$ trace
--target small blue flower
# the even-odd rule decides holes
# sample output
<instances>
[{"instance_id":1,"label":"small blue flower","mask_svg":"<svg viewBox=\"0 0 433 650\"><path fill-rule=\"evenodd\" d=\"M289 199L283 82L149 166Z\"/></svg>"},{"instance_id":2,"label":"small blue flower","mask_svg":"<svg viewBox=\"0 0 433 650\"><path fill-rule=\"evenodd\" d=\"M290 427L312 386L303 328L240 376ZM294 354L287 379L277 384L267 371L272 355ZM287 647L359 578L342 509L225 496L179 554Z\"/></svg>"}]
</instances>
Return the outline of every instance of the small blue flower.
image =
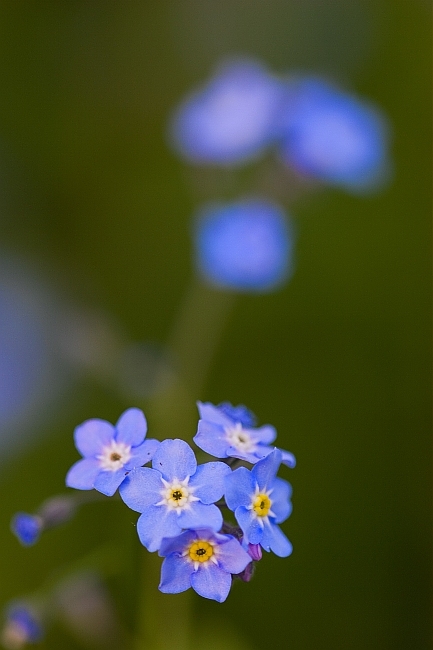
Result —
<instances>
[{"instance_id":1,"label":"small blue flower","mask_svg":"<svg viewBox=\"0 0 433 650\"><path fill-rule=\"evenodd\" d=\"M221 288L244 292L269 292L283 284L291 276L293 237L290 222L280 207L270 202L254 199L219 205L209 205L201 211L196 222L195 235L196 262L200 275L211 284Z\"/></svg>"},{"instance_id":2,"label":"small blue flower","mask_svg":"<svg viewBox=\"0 0 433 650\"><path fill-rule=\"evenodd\" d=\"M283 125L283 133L281 154L284 161L302 174L312 177L329 184L343 187L350 191L359 192L373 190L382 185L389 171L388 150L388 129L384 117L377 109L317 78L304 78L290 83L288 89L288 100Z\"/></svg>"},{"instance_id":3,"label":"small blue flower","mask_svg":"<svg viewBox=\"0 0 433 650\"><path fill-rule=\"evenodd\" d=\"M276 448L266 458L258 462L251 471L242 466L226 477L226 502L229 508L234 511L236 519L244 534L246 542L250 544L259 544L267 551L272 551L280 557L286 557L292 553L292 545L277 525L289 517L292 507L290 500L291 490L290 484L282 479L275 477L281 462L281 452Z\"/></svg>"},{"instance_id":4,"label":"small blue flower","mask_svg":"<svg viewBox=\"0 0 433 650\"><path fill-rule=\"evenodd\" d=\"M34 610L25 603L13 603L6 609L6 619L1 634L1 641L5 648L18 649L23 647L27 644L33 644L38 642L42 639L43 633L43 629L39 618Z\"/></svg>"},{"instance_id":5,"label":"small blue flower","mask_svg":"<svg viewBox=\"0 0 433 650\"><path fill-rule=\"evenodd\" d=\"M218 534L209 529L187 530L177 537L163 540L160 548L159 555L165 557L162 567L159 589L164 593L177 593L182 592L192 587L200 596L222 602L226 600L232 584L232 574L241 574L252 559L233 536Z\"/></svg>"},{"instance_id":6,"label":"small blue flower","mask_svg":"<svg viewBox=\"0 0 433 650\"><path fill-rule=\"evenodd\" d=\"M221 512L214 503L224 495L224 479L232 471L225 463L219 462L206 463L197 467L196 459L193 451L187 443L179 439L167 439L161 443L152 460L152 468L138 468L131 472L120 487L120 494L125 503L133 510L142 513L137 523L137 531L141 542L151 552L158 550L164 537L173 537L179 535L184 529L204 527L219 531L223 522Z\"/></svg>"},{"instance_id":7,"label":"small blue flower","mask_svg":"<svg viewBox=\"0 0 433 650\"><path fill-rule=\"evenodd\" d=\"M43 519L37 515L33 515L26 513L20 512L15 514L11 522L11 529L23 546L31 546L37 542L43 529Z\"/></svg>"},{"instance_id":8,"label":"small blue flower","mask_svg":"<svg viewBox=\"0 0 433 650\"><path fill-rule=\"evenodd\" d=\"M259 63L248 61L240 61L227 64L220 69L208 85L191 94L179 107L173 117L170 130L173 145L182 156L195 163L230 165L238 165L257 157L275 136L276 119L283 96L283 85L269 74Z\"/></svg>"},{"instance_id":9,"label":"small blue flower","mask_svg":"<svg viewBox=\"0 0 433 650\"><path fill-rule=\"evenodd\" d=\"M159 445L158 441L153 439L145 440L147 425L143 412L136 408L130 408L123 413L115 426L106 421L98 419L87 420L74 431L75 445L84 458L73 465L66 476L66 486L82 490L89 490L93 488L108 496L112 496L122 482L129 471L150 461Z\"/></svg>"},{"instance_id":10,"label":"small blue flower","mask_svg":"<svg viewBox=\"0 0 433 650\"><path fill-rule=\"evenodd\" d=\"M255 463L272 452L275 446L269 446L275 439L277 434L274 426L268 425L257 428L252 427L256 420L254 414L243 406L234 407L227 402L215 407L210 403L197 402L200 416L197 433L194 439L195 444L208 453L219 458L235 457L251 463ZM290 452L282 451L282 462L292 468L296 465L295 457Z\"/></svg>"}]
</instances>

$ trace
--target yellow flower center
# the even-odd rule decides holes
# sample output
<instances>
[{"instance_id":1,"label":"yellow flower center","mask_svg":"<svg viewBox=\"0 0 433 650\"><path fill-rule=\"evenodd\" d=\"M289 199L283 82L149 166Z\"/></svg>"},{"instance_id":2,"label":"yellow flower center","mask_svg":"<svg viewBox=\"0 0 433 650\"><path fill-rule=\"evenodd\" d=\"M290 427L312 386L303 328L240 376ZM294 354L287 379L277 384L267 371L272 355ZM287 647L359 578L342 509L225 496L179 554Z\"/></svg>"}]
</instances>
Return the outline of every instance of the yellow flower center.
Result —
<instances>
[{"instance_id":1,"label":"yellow flower center","mask_svg":"<svg viewBox=\"0 0 433 650\"><path fill-rule=\"evenodd\" d=\"M267 516L271 508L272 503L268 495L264 494L257 494L253 502L253 510L259 517L263 517Z\"/></svg>"},{"instance_id":2,"label":"yellow flower center","mask_svg":"<svg viewBox=\"0 0 433 650\"><path fill-rule=\"evenodd\" d=\"M204 563L210 560L214 554L213 545L207 541L203 540L199 540L191 544L188 552L190 559L194 562Z\"/></svg>"}]
</instances>

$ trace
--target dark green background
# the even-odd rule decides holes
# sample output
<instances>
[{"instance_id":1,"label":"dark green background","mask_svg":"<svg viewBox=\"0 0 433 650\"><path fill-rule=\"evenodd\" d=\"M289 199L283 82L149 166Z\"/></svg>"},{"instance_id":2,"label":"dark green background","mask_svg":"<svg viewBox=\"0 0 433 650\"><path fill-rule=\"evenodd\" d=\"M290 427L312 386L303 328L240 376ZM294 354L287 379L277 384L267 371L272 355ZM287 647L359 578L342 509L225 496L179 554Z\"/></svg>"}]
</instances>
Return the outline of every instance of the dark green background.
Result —
<instances>
[{"instance_id":1,"label":"dark green background","mask_svg":"<svg viewBox=\"0 0 433 650\"><path fill-rule=\"evenodd\" d=\"M274 71L303 70L324 73L380 105L389 117L393 132L394 180L388 189L375 197L353 198L335 190L285 203L297 222L297 269L292 281L275 295L238 297L201 399L247 404L260 418L277 426L280 445L295 452L299 466L287 474L294 486L294 515L282 526L295 547L289 560L266 555L251 585L237 585L224 606L194 598L195 621L235 629L253 648L332 649L418 649L430 647L430 207L430 9L426 0L304 0L215 0L156 2L1 2L0 7L0 123L2 191L1 247L28 259L68 301L103 309L120 323L131 339L164 341L191 275L190 218L201 200L236 197L237 182L198 176L170 152L164 139L168 114L184 94L207 77L221 57L240 53L261 57ZM124 622L133 623L135 577L133 563L138 544L132 524L136 516L118 503L87 507L71 524L47 534L36 547L23 550L9 532L9 518L18 509L33 511L42 499L63 489L65 471L77 457L71 435L75 425L94 415L114 421L130 402L90 378L80 380L48 426L39 427L26 451L0 466L0 600L4 602L36 588L46 575L106 539L119 540L130 560L128 574L111 582ZM43 645L47 648L81 648L60 629L52 629ZM175 600L166 620L174 622Z\"/></svg>"}]
</instances>

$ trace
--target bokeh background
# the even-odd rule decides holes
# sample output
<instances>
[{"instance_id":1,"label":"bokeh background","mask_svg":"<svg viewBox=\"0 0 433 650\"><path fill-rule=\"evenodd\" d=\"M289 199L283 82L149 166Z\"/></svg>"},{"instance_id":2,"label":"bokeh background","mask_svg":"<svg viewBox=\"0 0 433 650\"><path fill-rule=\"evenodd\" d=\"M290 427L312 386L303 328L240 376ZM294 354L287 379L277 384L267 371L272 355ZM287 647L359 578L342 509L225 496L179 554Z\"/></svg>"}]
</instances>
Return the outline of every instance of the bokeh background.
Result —
<instances>
[{"instance_id":1,"label":"bokeh background","mask_svg":"<svg viewBox=\"0 0 433 650\"><path fill-rule=\"evenodd\" d=\"M291 281L274 294L237 297L199 399L247 404L263 422L277 426L280 445L296 453L298 468L284 473L294 486L294 512L283 528L295 547L290 559L265 556L251 584L237 584L223 606L194 597L194 618L211 649L214 638L204 623L245 648L414 649L430 647L431 521L430 364L430 6L425 0L247 0L127 2L61 2L0 4L0 253L0 352L1 356L0 437L0 602L33 592L44 580L106 540L118 546L119 571L113 570L107 582L124 627L133 627L137 587L136 561L140 551L134 525L137 516L119 503L86 506L72 522L45 535L34 548L22 549L8 529L15 510L34 511L42 500L63 490L65 472L78 457L71 441L74 426L92 416L114 421L127 406L145 407L152 398L153 370L192 276L191 214L203 200L236 198L247 182L242 174L213 174L185 165L167 146L167 120L173 109L190 89L206 80L222 57L242 54L259 58L274 70L321 73L376 103L388 116L392 129L393 180L380 194L356 198L336 189L282 198L297 227L296 271ZM41 648L93 648L55 622ZM167 617L175 622L175 598Z\"/></svg>"}]
</instances>

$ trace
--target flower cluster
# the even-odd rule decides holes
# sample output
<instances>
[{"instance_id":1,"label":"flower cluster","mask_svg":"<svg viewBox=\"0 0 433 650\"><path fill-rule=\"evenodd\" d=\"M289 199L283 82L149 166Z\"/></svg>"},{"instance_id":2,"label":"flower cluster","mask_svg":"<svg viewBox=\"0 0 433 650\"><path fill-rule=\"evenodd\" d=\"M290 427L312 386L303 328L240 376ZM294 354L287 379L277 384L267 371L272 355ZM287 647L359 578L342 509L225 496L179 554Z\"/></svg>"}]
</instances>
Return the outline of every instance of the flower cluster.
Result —
<instances>
[{"instance_id":1,"label":"flower cluster","mask_svg":"<svg viewBox=\"0 0 433 650\"><path fill-rule=\"evenodd\" d=\"M143 413L135 408L127 410L120 418L115 427L103 420L88 420L75 429L75 444L85 458L77 462L68 473L66 481L68 486L83 490L95 489L106 495L113 495L118 486L121 498L128 507L141 514L136 525L140 542L151 552L158 552L163 559L159 589L165 593L179 593L191 587L201 596L222 602L228 597L234 575L248 582L252 575L252 564L261 559L261 548L282 557L291 555L292 545L278 526L291 514L291 485L276 475L281 463L294 468L294 456L271 445L276 437L275 428L269 425L256 427L255 416L243 406L235 407L228 403L217 405L198 402L200 418L194 441L201 450L219 459L198 464L193 449L182 439L144 440L147 430ZM230 513L233 521L224 521L222 511ZM144 467L149 461L152 467Z\"/></svg>"}]
</instances>

